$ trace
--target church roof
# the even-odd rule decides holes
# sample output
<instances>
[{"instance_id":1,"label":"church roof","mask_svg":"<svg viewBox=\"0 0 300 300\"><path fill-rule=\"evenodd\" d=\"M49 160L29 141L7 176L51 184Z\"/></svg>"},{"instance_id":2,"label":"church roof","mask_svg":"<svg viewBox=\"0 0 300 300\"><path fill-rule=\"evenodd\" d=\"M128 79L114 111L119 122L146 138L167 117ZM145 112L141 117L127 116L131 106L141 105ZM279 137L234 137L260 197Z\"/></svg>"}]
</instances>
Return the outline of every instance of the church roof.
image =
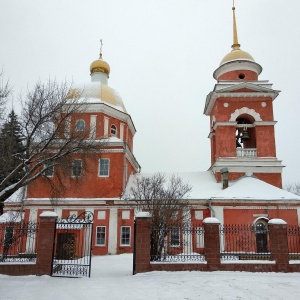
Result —
<instances>
[{"instance_id":1,"label":"church roof","mask_svg":"<svg viewBox=\"0 0 300 300\"><path fill-rule=\"evenodd\" d=\"M192 187L192 191L188 194L188 199L195 200L240 200L268 201L272 200L277 201L293 200L300 201L300 197L294 194L276 187L254 177L243 177L235 181L229 182L229 188L222 190L222 182L217 182L211 171L205 171L203 172L197 172L163 173L168 177L172 175L176 175L183 179L183 183L189 183ZM124 194L124 198L130 198L130 192L132 186L133 188L137 178L154 176L154 173L139 173L130 175Z\"/></svg>"},{"instance_id":2,"label":"church roof","mask_svg":"<svg viewBox=\"0 0 300 300\"><path fill-rule=\"evenodd\" d=\"M217 194L212 197L212 199L230 199L253 200L300 200L300 197L294 194L287 191L274 186L265 182L254 177L244 177L234 182L230 183L228 188L223 190Z\"/></svg>"},{"instance_id":3,"label":"church roof","mask_svg":"<svg viewBox=\"0 0 300 300\"><path fill-rule=\"evenodd\" d=\"M103 103L122 112L127 113L127 112L121 97L117 91L107 85L100 82L87 82L89 83L76 84L69 93L68 98L76 98L78 97L86 103Z\"/></svg>"}]
</instances>

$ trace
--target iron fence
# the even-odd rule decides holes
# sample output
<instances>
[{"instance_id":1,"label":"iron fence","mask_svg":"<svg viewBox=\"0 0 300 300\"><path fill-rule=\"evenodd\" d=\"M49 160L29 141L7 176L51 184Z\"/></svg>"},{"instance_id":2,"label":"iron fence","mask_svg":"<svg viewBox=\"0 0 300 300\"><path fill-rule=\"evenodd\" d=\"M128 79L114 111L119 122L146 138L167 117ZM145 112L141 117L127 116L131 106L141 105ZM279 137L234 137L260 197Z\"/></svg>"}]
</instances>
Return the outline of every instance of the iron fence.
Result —
<instances>
[{"instance_id":1,"label":"iron fence","mask_svg":"<svg viewBox=\"0 0 300 300\"><path fill-rule=\"evenodd\" d=\"M296 225L297 226L288 225L287 230L288 241L289 259L292 260L300 260L300 227Z\"/></svg>"},{"instance_id":2,"label":"iron fence","mask_svg":"<svg viewBox=\"0 0 300 300\"><path fill-rule=\"evenodd\" d=\"M153 262L191 262L204 261L205 259L203 254L204 242L204 231L203 227L199 226L163 226L160 228L151 228L151 253L150 260Z\"/></svg>"},{"instance_id":3,"label":"iron fence","mask_svg":"<svg viewBox=\"0 0 300 300\"><path fill-rule=\"evenodd\" d=\"M22 222L18 222L0 223L0 262L35 262L36 258L36 236L38 229L38 223L34 222Z\"/></svg>"},{"instance_id":4,"label":"iron fence","mask_svg":"<svg viewBox=\"0 0 300 300\"><path fill-rule=\"evenodd\" d=\"M267 225L262 223L254 225L220 225L221 253L221 260L271 260L271 256L269 244L269 234Z\"/></svg>"}]
</instances>

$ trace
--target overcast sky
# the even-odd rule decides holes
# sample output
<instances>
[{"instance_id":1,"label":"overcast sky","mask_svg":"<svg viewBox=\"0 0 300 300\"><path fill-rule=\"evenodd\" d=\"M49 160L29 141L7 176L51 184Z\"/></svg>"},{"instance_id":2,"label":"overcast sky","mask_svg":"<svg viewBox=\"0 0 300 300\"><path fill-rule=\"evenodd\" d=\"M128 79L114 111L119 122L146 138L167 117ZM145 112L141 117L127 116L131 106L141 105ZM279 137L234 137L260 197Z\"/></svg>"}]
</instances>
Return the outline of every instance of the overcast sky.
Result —
<instances>
[{"instance_id":1,"label":"overcast sky","mask_svg":"<svg viewBox=\"0 0 300 300\"><path fill-rule=\"evenodd\" d=\"M99 56L99 39L103 39L103 58L110 64L111 70L109 85L119 92L137 130L134 142L134 153L142 168L142 172L167 172L206 171L210 165L209 118L203 115L205 99L216 83L212 75L222 59L231 50L232 38L232 0L84 0L53 0L49 1L31 0L0 0L0 64L16 93L24 92L39 79L45 81L50 78L60 80L72 80L77 83L90 81L89 64ZM277 147L277 156L285 166L283 174L284 183L300 181L300 155L299 112L300 102L298 73L300 69L300 0L235 0L239 41L242 49L250 53L264 69L259 79L271 81L274 89L282 91L274 103L275 126ZM16 99L13 106L18 109Z\"/></svg>"}]
</instances>

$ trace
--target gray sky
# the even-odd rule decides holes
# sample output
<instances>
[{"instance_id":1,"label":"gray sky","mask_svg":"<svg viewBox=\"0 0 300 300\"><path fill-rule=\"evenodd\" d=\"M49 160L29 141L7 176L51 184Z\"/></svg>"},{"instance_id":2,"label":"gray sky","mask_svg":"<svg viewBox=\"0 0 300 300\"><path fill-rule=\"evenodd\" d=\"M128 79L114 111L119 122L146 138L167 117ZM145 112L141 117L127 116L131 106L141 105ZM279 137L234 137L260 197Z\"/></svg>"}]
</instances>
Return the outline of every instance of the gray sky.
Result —
<instances>
[{"instance_id":1,"label":"gray sky","mask_svg":"<svg viewBox=\"0 0 300 300\"><path fill-rule=\"evenodd\" d=\"M0 62L16 93L24 91L39 79L45 81L50 78L73 80L78 83L90 81L89 70L90 63L98 58L100 44L98 39L103 38L103 58L110 64L111 70L109 85L119 92L128 111L131 115L137 129L134 144L134 153L142 167L143 172L205 171L210 165L209 118L203 115L203 111L206 95L213 89L215 82L212 75L223 57L231 50L232 38L232 0L84 0L53 0L49 1L31 0L0 0ZM298 92L299 81L297 74L300 69L300 36L299 0L235 0L239 40L242 49L250 53L258 63L262 65L263 71L259 79L269 79L274 88L282 91L274 103L274 111L276 126L277 157L286 165L283 175L284 182L300 182L300 176L298 171L300 167L299 130L296 126L299 115L300 98ZM19 106L14 100L14 107Z\"/></svg>"}]
</instances>

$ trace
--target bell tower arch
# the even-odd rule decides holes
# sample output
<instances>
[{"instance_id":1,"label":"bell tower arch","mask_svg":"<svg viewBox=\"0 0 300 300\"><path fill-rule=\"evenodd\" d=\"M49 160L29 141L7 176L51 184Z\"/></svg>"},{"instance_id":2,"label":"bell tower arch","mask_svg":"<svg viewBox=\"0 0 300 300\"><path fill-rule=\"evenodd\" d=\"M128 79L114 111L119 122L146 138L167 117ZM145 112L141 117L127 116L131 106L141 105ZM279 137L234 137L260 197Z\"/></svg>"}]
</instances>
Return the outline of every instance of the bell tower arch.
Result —
<instances>
[{"instance_id":1,"label":"bell tower arch","mask_svg":"<svg viewBox=\"0 0 300 300\"><path fill-rule=\"evenodd\" d=\"M281 175L283 167L282 163L276 158L275 125L273 110L273 101L278 95L280 91L274 90L268 80L259 80L259 76L262 71L262 67L258 64L250 54L241 49L238 40L235 11L234 5L232 9L233 15L233 41L232 50L222 60L218 68L214 71L213 76L217 81L213 90L207 96L204 110L204 114L210 117L210 131L209 136L211 143L211 165L210 169L213 173L218 181L222 180L220 170L223 168L227 168L229 172L229 180L235 180L245 175L253 175L262 180L280 188L282 187L282 180Z\"/></svg>"}]
</instances>

